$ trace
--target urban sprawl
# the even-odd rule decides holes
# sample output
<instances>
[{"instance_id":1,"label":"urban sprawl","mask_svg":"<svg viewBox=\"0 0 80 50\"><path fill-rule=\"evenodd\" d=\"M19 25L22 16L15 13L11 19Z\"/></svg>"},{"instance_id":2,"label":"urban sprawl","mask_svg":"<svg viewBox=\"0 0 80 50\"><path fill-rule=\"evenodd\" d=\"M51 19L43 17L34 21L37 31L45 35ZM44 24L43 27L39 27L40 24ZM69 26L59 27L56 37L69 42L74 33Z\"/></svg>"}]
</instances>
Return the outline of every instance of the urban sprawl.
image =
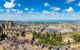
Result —
<instances>
[{"instance_id":1,"label":"urban sprawl","mask_svg":"<svg viewBox=\"0 0 80 50\"><path fill-rule=\"evenodd\" d=\"M53 22L49 23L51 22L19 22L13 21L15 22L11 21L1 21L0 24L0 50L80 50L80 22L66 22L68 23L64 22L66 23L62 22L55 22L57 23Z\"/></svg>"}]
</instances>

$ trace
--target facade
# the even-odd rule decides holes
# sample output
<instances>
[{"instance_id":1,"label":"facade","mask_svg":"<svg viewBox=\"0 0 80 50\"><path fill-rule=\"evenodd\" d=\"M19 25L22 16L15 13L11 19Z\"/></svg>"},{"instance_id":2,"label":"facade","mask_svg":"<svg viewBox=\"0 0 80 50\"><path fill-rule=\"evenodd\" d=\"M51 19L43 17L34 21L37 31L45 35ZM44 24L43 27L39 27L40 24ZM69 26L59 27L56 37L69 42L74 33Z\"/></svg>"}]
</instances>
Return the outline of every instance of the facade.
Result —
<instances>
[{"instance_id":1,"label":"facade","mask_svg":"<svg viewBox=\"0 0 80 50\"><path fill-rule=\"evenodd\" d=\"M15 36L19 38L17 39L22 39L23 38L24 39L31 40L33 36L31 32L26 31L24 27L15 26L15 25L12 21L8 21L3 24L2 25L2 34L5 34L10 37Z\"/></svg>"},{"instance_id":2,"label":"facade","mask_svg":"<svg viewBox=\"0 0 80 50\"><path fill-rule=\"evenodd\" d=\"M21 34L24 30L24 28L15 28L15 24L11 21L8 21L3 24L2 25L2 29L3 33L2 31L3 34L12 35Z\"/></svg>"}]
</instances>

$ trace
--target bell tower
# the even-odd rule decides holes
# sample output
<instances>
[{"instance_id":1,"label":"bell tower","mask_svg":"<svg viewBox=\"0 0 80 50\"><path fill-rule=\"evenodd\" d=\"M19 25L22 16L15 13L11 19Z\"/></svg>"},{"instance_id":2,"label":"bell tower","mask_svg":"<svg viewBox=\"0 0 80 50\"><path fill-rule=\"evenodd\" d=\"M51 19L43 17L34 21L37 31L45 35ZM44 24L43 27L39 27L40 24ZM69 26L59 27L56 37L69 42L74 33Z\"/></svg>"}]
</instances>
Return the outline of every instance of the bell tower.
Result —
<instances>
[{"instance_id":1,"label":"bell tower","mask_svg":"<svg viewBox=\"0 0 80 50\"><path fill-rule=\"evenodd\" d=\"M9 21L5 22L3 25L2 23L2 27L6 29L11 28L15 25L14 24L13 21Z\"/></svg>"}]
</instances>

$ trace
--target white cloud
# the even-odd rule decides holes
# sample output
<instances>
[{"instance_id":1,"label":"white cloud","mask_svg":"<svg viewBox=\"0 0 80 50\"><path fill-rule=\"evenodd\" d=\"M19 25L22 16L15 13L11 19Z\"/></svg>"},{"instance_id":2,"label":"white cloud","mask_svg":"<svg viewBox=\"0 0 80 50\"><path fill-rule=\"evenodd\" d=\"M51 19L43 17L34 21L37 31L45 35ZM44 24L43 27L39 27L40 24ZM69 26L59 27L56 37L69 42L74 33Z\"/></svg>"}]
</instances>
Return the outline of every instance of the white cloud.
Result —
<instances>
[{"instance_id":1,"label":"white cloud","mask_svg":"<svg viewBox=\"0 0 80 50\"><path fill-rule=\"evenodd\" d=\"M66 3L70 3L76 1L74 0L66 0Z\"/></svg>"},{"instance_id":2,"label":"white cloud","mask_svg":"<svg viewBox=\"0 0 80 50\"><path fill-rule=\"evenodd\" d=\"M46 1L44 4L45 7L48 7L49 5Z\"/></svg>"},{"instance_id":3,"label":"white cloud","mask_svg":"<svg viewBox=\"0 0 80 50\"><path fill-rule=\"evenodd\" d=\"M77 6L80 6L80 2L79 2Z\"/></svg>"},{"instance_id":4,"label":"white cloud","mask_svg":"<svg viewBox=\"0 0 80 50\"><path fill-rule=\"evenodd\" d=\"M75 12L73 13L69 13L59 12L55 12L53 15L49 14L50 15L43 14L37 13L39 14L31 14L33 13L29 14L23 14L25 15L21 14L13 14L15 15L11 14L12 15L6 14L1 14L0 17L1 15L0 19L3 20L14 20L12 21L17 20L17 21L20 20L22 21L31 20L29 21L34 20L80 20L80 12L76 13ZM34 13L36 13L35 11ZM8 16L10 17L7 17ZM23 16L24 16L24 17L23 18ZM76 17L75 18L75 16L76 16Z\"/></svg>"},{"instance_id":5,"label":"white cloud","mask_svg":"<svg viewBox=\"0 0 80 50\"><path fill-rule=\"evenodd\" d=\"M15 7L15 3L13 2L16 0L11 0L11 2L9 2L5 1L4 7L7 8L11 8Z\"/></svg>"},{"instance_id":6,"label":"white cloud","mask_svg":"<svg viewBox=\"0 0 80 50\"><path fill-rule=\"evenodd\" d=\"M30 10L27 8L25 8L25 10Z\"/></svg>"},{"instance_id":7,"label":"white cloud","mask_svg":"<svg viewBox=\"0 0 80 50\"><path fill-rule=\"evenodd\" d=\"M10 9L6 9L6 11L8 14L12 11Z\"/></svg>"},{"instance_id":8,"label":"white cloud","mask_svg":"<svg viewBox=\"0 0 80 50\"><path fill-rule=\"evenodd\" d=\"M15 12L18 10L14 9L10 9Z\"/></svg>"},{"instance_id":9,"label":"white cloud","mask_svg":"<svg viewBox=\"0 0 80 50\"><path fill-rule=\"evenodd\" d=\"M5 11L10 12L10 10L8 9Z\"/></svg>"},{"instance_id":10,"label":"white cloud","mask_svg":"<svg viewBox=\"0 0 80 50\"><path fill-rule=\"evenodd\" d=\"M51 7L52 10L57 11L62 10L58 7Z\"/></svg>"},{"instance_id":11,"label":"white cloud","mask_svg":"<svg viewBox=\"0 0 80 50\"><path fill-rule=\"evenodd\" d=\"M22 4L18 4L19 8L21 5Z\"/></svg>"},{"instance_id":12,"label":"white cloud","mask_svg":"<svg viewBox=\"0 0 80 50\"><path fill-rule=\"evenodd\" d=\"M35 9L33 8L29 9L32 11Z\"/></svg>"},{"instance_id":13,"label":"white cloud","mask_svg":"<svg viewBox=\"0 0 80 50\"><path fill-rule=\"evenodd\" d=\"M67 9L63 11L69 12L73 12L75 10L71 7L70 7Z\"/></svg>"},{"instance_id":14,"label":"white cloud","mask_svg":"<svg viewBox=\"0 0 80 50\"><path fill-rule=\"evenodd\" d=\"M16 0L11 0L13 2Z\"/></svg>"},{"instance_id":15,"label":"white cloud","mask_svg":"<svg viewBox=\"0 0 80 50\"><path fill-rule=\"evenodd\" d=\"M50 14L52 13L46 10L43 10L42 14Z\"/></svg>"},{"instance_id":16,"label":"white cloud","mask_svg":"<svg viewBox=\"0 0 80 50\"><path fill-rule=\"evenodd\" d=\"M23 12L24 11L18 11L17 14L19 14Z\"/></svg>"},{"instance_id":17,"label":"white cloud","mask_svg":"<svg viewBox=\"0 0 80 50\"><path fill-rule=\"evenodd\" d=\"M35 14L35 12L31 11L27 14Z\"/></svg>"}]
</instances>

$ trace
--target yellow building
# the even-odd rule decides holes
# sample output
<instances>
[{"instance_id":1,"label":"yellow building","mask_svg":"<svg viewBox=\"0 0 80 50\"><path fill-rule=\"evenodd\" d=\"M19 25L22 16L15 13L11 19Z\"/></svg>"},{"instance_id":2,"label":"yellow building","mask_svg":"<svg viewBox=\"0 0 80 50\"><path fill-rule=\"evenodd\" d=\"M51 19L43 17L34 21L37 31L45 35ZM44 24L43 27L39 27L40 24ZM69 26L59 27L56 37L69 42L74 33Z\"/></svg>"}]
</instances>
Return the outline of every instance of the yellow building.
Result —
<instances>
[{"instance_id":1,"label":"yellow building","mask_svg":"<svg viewBox=\"0 0 80 50\"><path fill-rule=\"evenodd\" d=\"M10 22L5 22L2 26L2 28L3 32L2 30L3 34L5 34L10 37L15 36L20 40L22 39L26 39L30 41L31 39L32 41L33 35L31 32L27 32L23 26L23 28L19 27L16 27L14 23L9 21Z\"/></svg>"},{"instance_id":2,"label":"yellow building","mask_svg":"<svg viewBox=\"0 0 80 50\"><path fill-rule=\"evenodd\" d=\"M21 35L24 30L24 28L16 28L14 23L12 21L8 21L3 24L2 25L2 33L10 36L10 35L13 36L11 35L16 36L17 34Z\"/></svg>"},{"instance_id":3,"label":"yellow building","mask_svg":"<svg viewBox=\"0 0 80 50\"><path fill-rule=\"evenodd\" d=\"M26 32L26 34L25 38L30 41L31 39L32 41L33 36L34 35L30 32Z\"/></svg>"}]
</instances>

